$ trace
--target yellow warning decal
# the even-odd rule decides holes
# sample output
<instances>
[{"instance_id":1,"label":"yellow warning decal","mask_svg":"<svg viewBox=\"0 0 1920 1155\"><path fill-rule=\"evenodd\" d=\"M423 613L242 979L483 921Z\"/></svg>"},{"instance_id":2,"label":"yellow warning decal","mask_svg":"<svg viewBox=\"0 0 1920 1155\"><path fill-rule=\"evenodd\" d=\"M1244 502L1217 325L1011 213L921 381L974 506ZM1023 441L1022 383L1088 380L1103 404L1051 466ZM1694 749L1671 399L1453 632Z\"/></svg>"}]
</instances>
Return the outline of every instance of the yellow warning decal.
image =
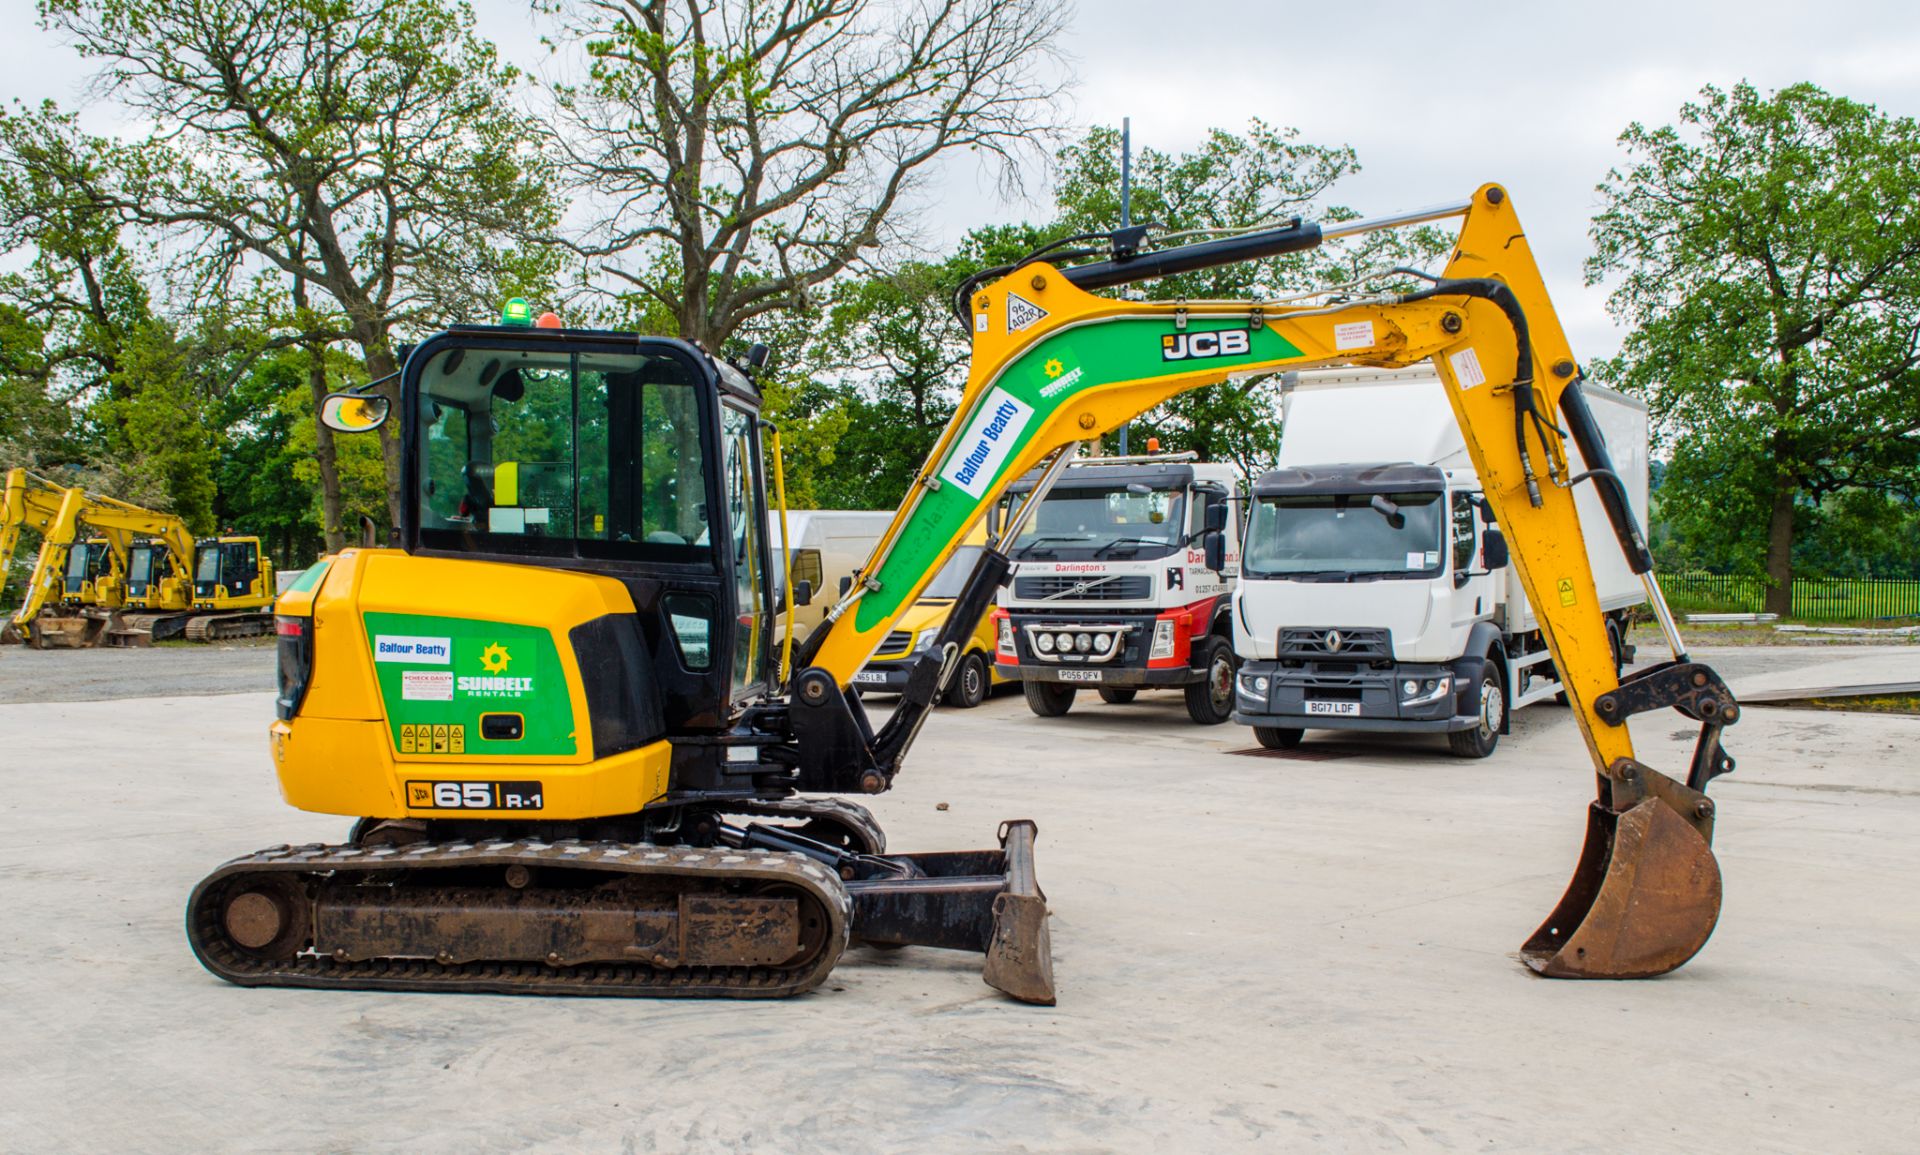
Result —
<instances>
[{"instance_id":1,"label":"yellow warning decal","mask_svg":"<svg viewBox=\"0 0 1920 1155\"><path fill-rule=\"evenodd\" d=\"M1573 580L1568 578L1562 578L1557 580L1557 587L1560 603L1564 607L1573 607L1577 601Z\"/></svg>"}]
</instances>

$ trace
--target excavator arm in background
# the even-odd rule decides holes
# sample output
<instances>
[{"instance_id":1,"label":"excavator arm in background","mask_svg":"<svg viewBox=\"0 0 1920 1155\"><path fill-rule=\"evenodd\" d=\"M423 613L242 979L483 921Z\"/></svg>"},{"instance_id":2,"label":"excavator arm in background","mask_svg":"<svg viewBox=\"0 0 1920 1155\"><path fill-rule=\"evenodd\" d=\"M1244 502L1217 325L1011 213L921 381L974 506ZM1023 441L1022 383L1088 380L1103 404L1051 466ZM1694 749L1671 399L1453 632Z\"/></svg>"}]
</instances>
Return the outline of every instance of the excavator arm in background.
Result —
<instances>
[{"instance_id":1,"label":"excavator arm in background","mask_svg":"<svg viewBox=\"0 0 1920 1155\"><path fill-rule=\"evenodd\" d=\"M1651 559L1581 392L1580 374L1506 190L1489 184L1464 201L1379 220L1289 226L1165 250L1127 250L1102 263L1060 268L1034 259L962 289L974 353L962 401L871 557L796 659L790 722L803 789L884 791L1011 564L1004 550L1078 448L1185 390L1329 364L1400 368L1430 360L1444 386L1540 624L1596 772L1598 795L1589 812L1587 845L1563 900L1521 950L1529 967L1555 977L1645 977L1677 968L1702 947L1718 919L1722 881L1710 847L1714 815L1705 784L1733 767L1718 739L1740 711L1713 671L1688 660L1651 569ZM1338 300L1137 302L1092 295L1095 289L1315 247L1335 237L1452 218L1461 219L1458 242L1442 274L1423 289ZM982 556L943 632L920 660L893 718L875 732L850 692L851 679L1010 482L1036 468L1042 478ZM1620 546L1643 580L1674 660L1620 681L1615 669L1572 492L1579 484L1596 485ZM1630 714L1671 706L1702 726L1692 766L1670 777L1636 760L1627 721ZM1575 475L1567 441L1577 445L1585 470Z\"/></svg>"}]
</instances>

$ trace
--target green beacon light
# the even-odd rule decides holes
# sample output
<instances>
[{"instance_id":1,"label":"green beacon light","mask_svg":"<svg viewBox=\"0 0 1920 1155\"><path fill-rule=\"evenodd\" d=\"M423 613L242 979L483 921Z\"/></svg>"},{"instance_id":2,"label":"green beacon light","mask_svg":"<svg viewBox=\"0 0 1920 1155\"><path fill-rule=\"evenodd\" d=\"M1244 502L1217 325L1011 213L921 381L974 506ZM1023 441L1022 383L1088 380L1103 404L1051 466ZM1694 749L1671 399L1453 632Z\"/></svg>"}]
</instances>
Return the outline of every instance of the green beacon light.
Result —
<instances>
[{"instance_id":1,"label":"green beacon light","mask_svg":"<svg viewBox=\"0 0 1920 1155\"><path fill-rule=\"evenodd\" d=\"M531 307L526 299L517 297L509 299L503 308L500 323L505 326L530 327L533 322Z\"/></svg>"}]
</instances>

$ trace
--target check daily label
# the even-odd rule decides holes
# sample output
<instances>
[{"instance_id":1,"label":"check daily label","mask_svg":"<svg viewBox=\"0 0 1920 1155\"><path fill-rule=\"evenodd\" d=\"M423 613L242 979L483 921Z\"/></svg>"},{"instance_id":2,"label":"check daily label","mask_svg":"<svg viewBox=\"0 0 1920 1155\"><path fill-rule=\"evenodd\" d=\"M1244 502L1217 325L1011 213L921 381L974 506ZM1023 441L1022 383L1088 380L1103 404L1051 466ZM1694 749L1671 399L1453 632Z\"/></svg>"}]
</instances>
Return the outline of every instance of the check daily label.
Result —
<instances>
[{"instance_id":1,"label":"check daily label","mask_svg":"<svg viewBox=\"0 0 1920 1155\"><path fill-rule=\"evenodd\" d=\"M446 637L375 635L373 648L375 661L446 665L451 663L451 639Z\"/></svg>"},{"instance_id":2,"label":"check daily label","mask_svg":"<svg viewBox=\"0 0 1920 1155\"><path fill-rule=\"evenodd\" d=\"M940 475L974 498L981 497L1016 445L1034 413L1033 407L1013 397L997 386L987 394L960 438Z\"/></svg>"}]
</instances>

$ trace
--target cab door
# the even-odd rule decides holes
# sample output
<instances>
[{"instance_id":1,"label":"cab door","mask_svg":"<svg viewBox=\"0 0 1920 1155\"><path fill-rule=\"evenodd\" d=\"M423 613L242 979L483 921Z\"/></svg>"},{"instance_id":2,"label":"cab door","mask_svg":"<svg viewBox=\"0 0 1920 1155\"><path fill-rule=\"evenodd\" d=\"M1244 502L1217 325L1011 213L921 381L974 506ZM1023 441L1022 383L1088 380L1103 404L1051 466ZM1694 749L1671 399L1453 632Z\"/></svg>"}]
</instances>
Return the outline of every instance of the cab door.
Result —
<instances>
[{"instance_id":1,"label":"cab door","mask_svg":"<svg viewBox=\"0 0 1920 1155\"><path fill-rule=\"evenodd\" d=\"M758 422L752 413L729 402L722 406L721 420L723 501L727 512L725 547L734 590L734 631L730 685L734 704L768 693L771 687L770 663L773 614L766 533L769 524Z\"/></svg>"}]
</instances>

